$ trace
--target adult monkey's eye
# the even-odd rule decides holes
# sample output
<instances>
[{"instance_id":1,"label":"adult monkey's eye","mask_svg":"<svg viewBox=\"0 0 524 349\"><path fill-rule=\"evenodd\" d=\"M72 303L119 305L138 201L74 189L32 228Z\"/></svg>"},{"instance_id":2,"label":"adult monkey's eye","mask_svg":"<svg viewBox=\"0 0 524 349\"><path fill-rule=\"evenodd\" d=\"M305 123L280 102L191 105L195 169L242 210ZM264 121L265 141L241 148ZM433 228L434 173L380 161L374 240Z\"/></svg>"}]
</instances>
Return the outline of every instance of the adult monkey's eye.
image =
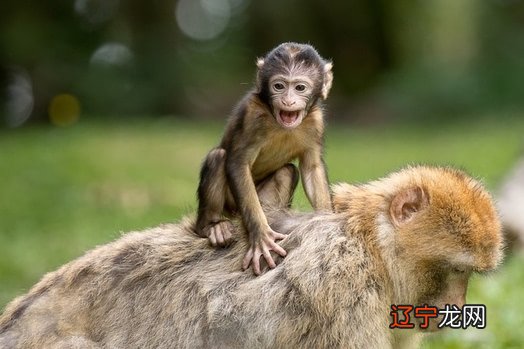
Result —
<instances>
[{"instance_id":1,"label":"adult monkey's eye","mask_svg":"<svg viewBox=\"0 0 524 349\"><path fill-rule=\"evenodd\" d=\"M462 274L466 273L466 269L462 267L456 267L452 268L453 272L457 274Z\"/></svg>"},{"instance_id":2,"label":"adult monkey's eye","mask_svg":"<svg viewBox=\"0 0 524 349\"><path fill-rule=\"evenodd\" d=\"M283 90L285 88L284 84L280 83L276 83L273 85L275 90Z\"/></svg>"},{"instance_id":3,"label":"adult monkey's eye","mask_svg":"<svg viewBox=\"0 0 524 349\"><path fill-rule=\"evenodd\" d=\"M299 84L295 86L295 89L300 92L301 92L305 91L306 87L307 86L303 84Z\"/></svg>"}]
</instances>

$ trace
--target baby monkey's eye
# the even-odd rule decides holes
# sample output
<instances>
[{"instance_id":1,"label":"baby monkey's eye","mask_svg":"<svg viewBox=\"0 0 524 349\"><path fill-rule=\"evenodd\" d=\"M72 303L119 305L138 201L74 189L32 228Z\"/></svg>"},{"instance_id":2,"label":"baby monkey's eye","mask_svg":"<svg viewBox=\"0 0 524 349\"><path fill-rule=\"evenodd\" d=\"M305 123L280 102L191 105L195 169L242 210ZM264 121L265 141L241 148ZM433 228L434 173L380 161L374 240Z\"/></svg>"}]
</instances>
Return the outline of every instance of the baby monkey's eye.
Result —
<instances>
[{"instance_id":1,"label":"baby monkey's eye","mask_svg":"<svg viewBox=\"0 0 524 349\"><path fill-rule=\"evenodd\" d=\"M295 89L300 92L301 92L305 91L306 87L307 86L303 84L299 84L295 86Z\"/></svg>"},{"instance_id":2,"label":"baby monkey's eye","mask_svg":"<svg viewBox=\"0 0 524 349\"><path fill-rule=\"evenodd\" d=\"M285 88L284 84L280 83L275 83L273 86L275 90L283 90Z\"/></svg>"}]
</instances>

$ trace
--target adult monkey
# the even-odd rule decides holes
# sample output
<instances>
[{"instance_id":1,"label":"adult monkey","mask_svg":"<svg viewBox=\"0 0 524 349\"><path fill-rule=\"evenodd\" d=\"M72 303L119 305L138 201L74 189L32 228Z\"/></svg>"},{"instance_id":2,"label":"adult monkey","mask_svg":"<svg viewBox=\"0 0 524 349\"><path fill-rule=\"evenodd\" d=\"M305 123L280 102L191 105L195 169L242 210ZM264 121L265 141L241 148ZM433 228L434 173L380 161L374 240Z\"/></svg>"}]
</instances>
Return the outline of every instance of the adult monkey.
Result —
<instances>
[{"instance_id":1,"label":"adult monkey","mask_svg":"<svg viewBox=\"0 0 524 349\"><path fill-rule=\"evenodd\" d=\"M228 123L220 145L208 154L202 166L198 191L199 204L196 231L201 237L207 237L213 246L227 246L231 241L233 227L227 216L236 211L240 213L245 229L249 236L249 247L242 264L244 270L251 264L256 275L260 274L260 257L263 255L270 268L276 267L270 251L274 251L281 256L285 256L286 251L274 241L286 237L270 227L257 197L256 186L287 163L298 158L303 185L307 196L316 211L327 211L332 209L325 165L323 159L323 144L324 122L320 101L327 98L333 81L332 63L324 60L310 44L285 43L278 46L257 62L256 87L242 99Z\"/></svg>"},{"instance_id":2,"label":"adult monkey","mask_svg":"<svg viewBox=\"0 0 524 349\"><path fill-rule=\"evenodd\" d=\"M288 256L274 269L259 277L237 270L248 242L244 235L229 249L214 249L193 233L193 222L185 221L125 235L117 241L100 247L48 274L26 294L13 301L0 318L0 348L307 348L406 348L416 344L421 332L417 329L389 329L391 304L432 305L442 308L447 304L464 305L468 280L472 273L492 270L500 262L502 245L500 224L490 196L477 181L459 171L446 168L414 167L393 174L381 180L358 186L343 184L334 187L334 213L295 214L277 208L286 207L296 183L295 170L285 166L258 189L270 223L279 224L273 228L290 234L282 243L289 251ZM435 330L439 319L431 319L429 330Z\"/></svg>"}]
</instances>

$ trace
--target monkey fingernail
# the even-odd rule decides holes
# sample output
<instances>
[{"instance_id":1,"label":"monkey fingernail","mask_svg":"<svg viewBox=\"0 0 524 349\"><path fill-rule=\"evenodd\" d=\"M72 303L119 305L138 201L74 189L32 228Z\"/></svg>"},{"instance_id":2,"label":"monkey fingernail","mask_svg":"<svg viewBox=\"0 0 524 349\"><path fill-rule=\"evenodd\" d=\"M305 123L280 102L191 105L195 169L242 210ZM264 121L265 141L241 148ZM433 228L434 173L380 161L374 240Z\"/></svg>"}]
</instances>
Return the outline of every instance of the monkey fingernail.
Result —
<instances>
[{"instance_id":1,"label":"monkey fingernail","mask_svg":"<svg viewBox=\"0 0 524 349\"><path fill-rule=\"evenodd\" d=\"M221 233L219 231L217 234L217 244L222 247L225 245L225 242Z\"/></svg>"},{"instance_id":2,"label":"monkey fingernail","mask_svg":"<svg viewBox=\"0 0 524 349\"><path fill-rule=\"evenodd\" d=\"M272 250L281 256L284 257L288 254L287 253L280 245L275 244L272 246Z\"/></svg>"},{"instance_id":3,"label":"monkey fingernail","mask_svg":"<svg viewBox=\"0 0 524 349\"><path fill-rule=\"evenodd\" d=\"M272 269L276 267L276 264L273 259L266 259L267 262L269 267Z\"/></svg>"}]
</instances>

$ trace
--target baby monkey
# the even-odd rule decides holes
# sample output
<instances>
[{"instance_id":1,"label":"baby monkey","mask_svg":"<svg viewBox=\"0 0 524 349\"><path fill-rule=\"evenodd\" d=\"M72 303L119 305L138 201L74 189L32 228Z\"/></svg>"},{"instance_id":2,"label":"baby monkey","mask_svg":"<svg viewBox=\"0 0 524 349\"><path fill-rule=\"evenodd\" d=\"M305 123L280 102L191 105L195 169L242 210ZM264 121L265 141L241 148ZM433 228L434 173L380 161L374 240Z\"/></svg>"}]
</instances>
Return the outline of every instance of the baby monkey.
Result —
<instances>
[{"instance_id":1,"label":"baby monkey","mask_svg":"<svg viewBox=\"0 0 524 349\"><path fill-rule=\"evenodd\" d=\"M321 102L327 98L333 80L332 63L323 59L311 45L296 43L282 43L257 62L256 86L241 101L228 122L222 139L218 147L210 151L202 166L198 191L199 204L196 230L200 236L207 237L213 246L226 246L231 242L233 226L227 217L234 212L238 212L249 235L250 247L243 260L244 271L251 263L255 274L260 275L260 257L263 256L272 269L276 265L269 251L285 257L286 251L275 242L284 238L283 234L273 231L268 224L257 195L257 188L285 167L297 171L289 162L298 159L300 172L305 193L315 210L319 211L332 209L327 175L323 158L323 141L324 123Z\"/></svg>"}]
</instances>

